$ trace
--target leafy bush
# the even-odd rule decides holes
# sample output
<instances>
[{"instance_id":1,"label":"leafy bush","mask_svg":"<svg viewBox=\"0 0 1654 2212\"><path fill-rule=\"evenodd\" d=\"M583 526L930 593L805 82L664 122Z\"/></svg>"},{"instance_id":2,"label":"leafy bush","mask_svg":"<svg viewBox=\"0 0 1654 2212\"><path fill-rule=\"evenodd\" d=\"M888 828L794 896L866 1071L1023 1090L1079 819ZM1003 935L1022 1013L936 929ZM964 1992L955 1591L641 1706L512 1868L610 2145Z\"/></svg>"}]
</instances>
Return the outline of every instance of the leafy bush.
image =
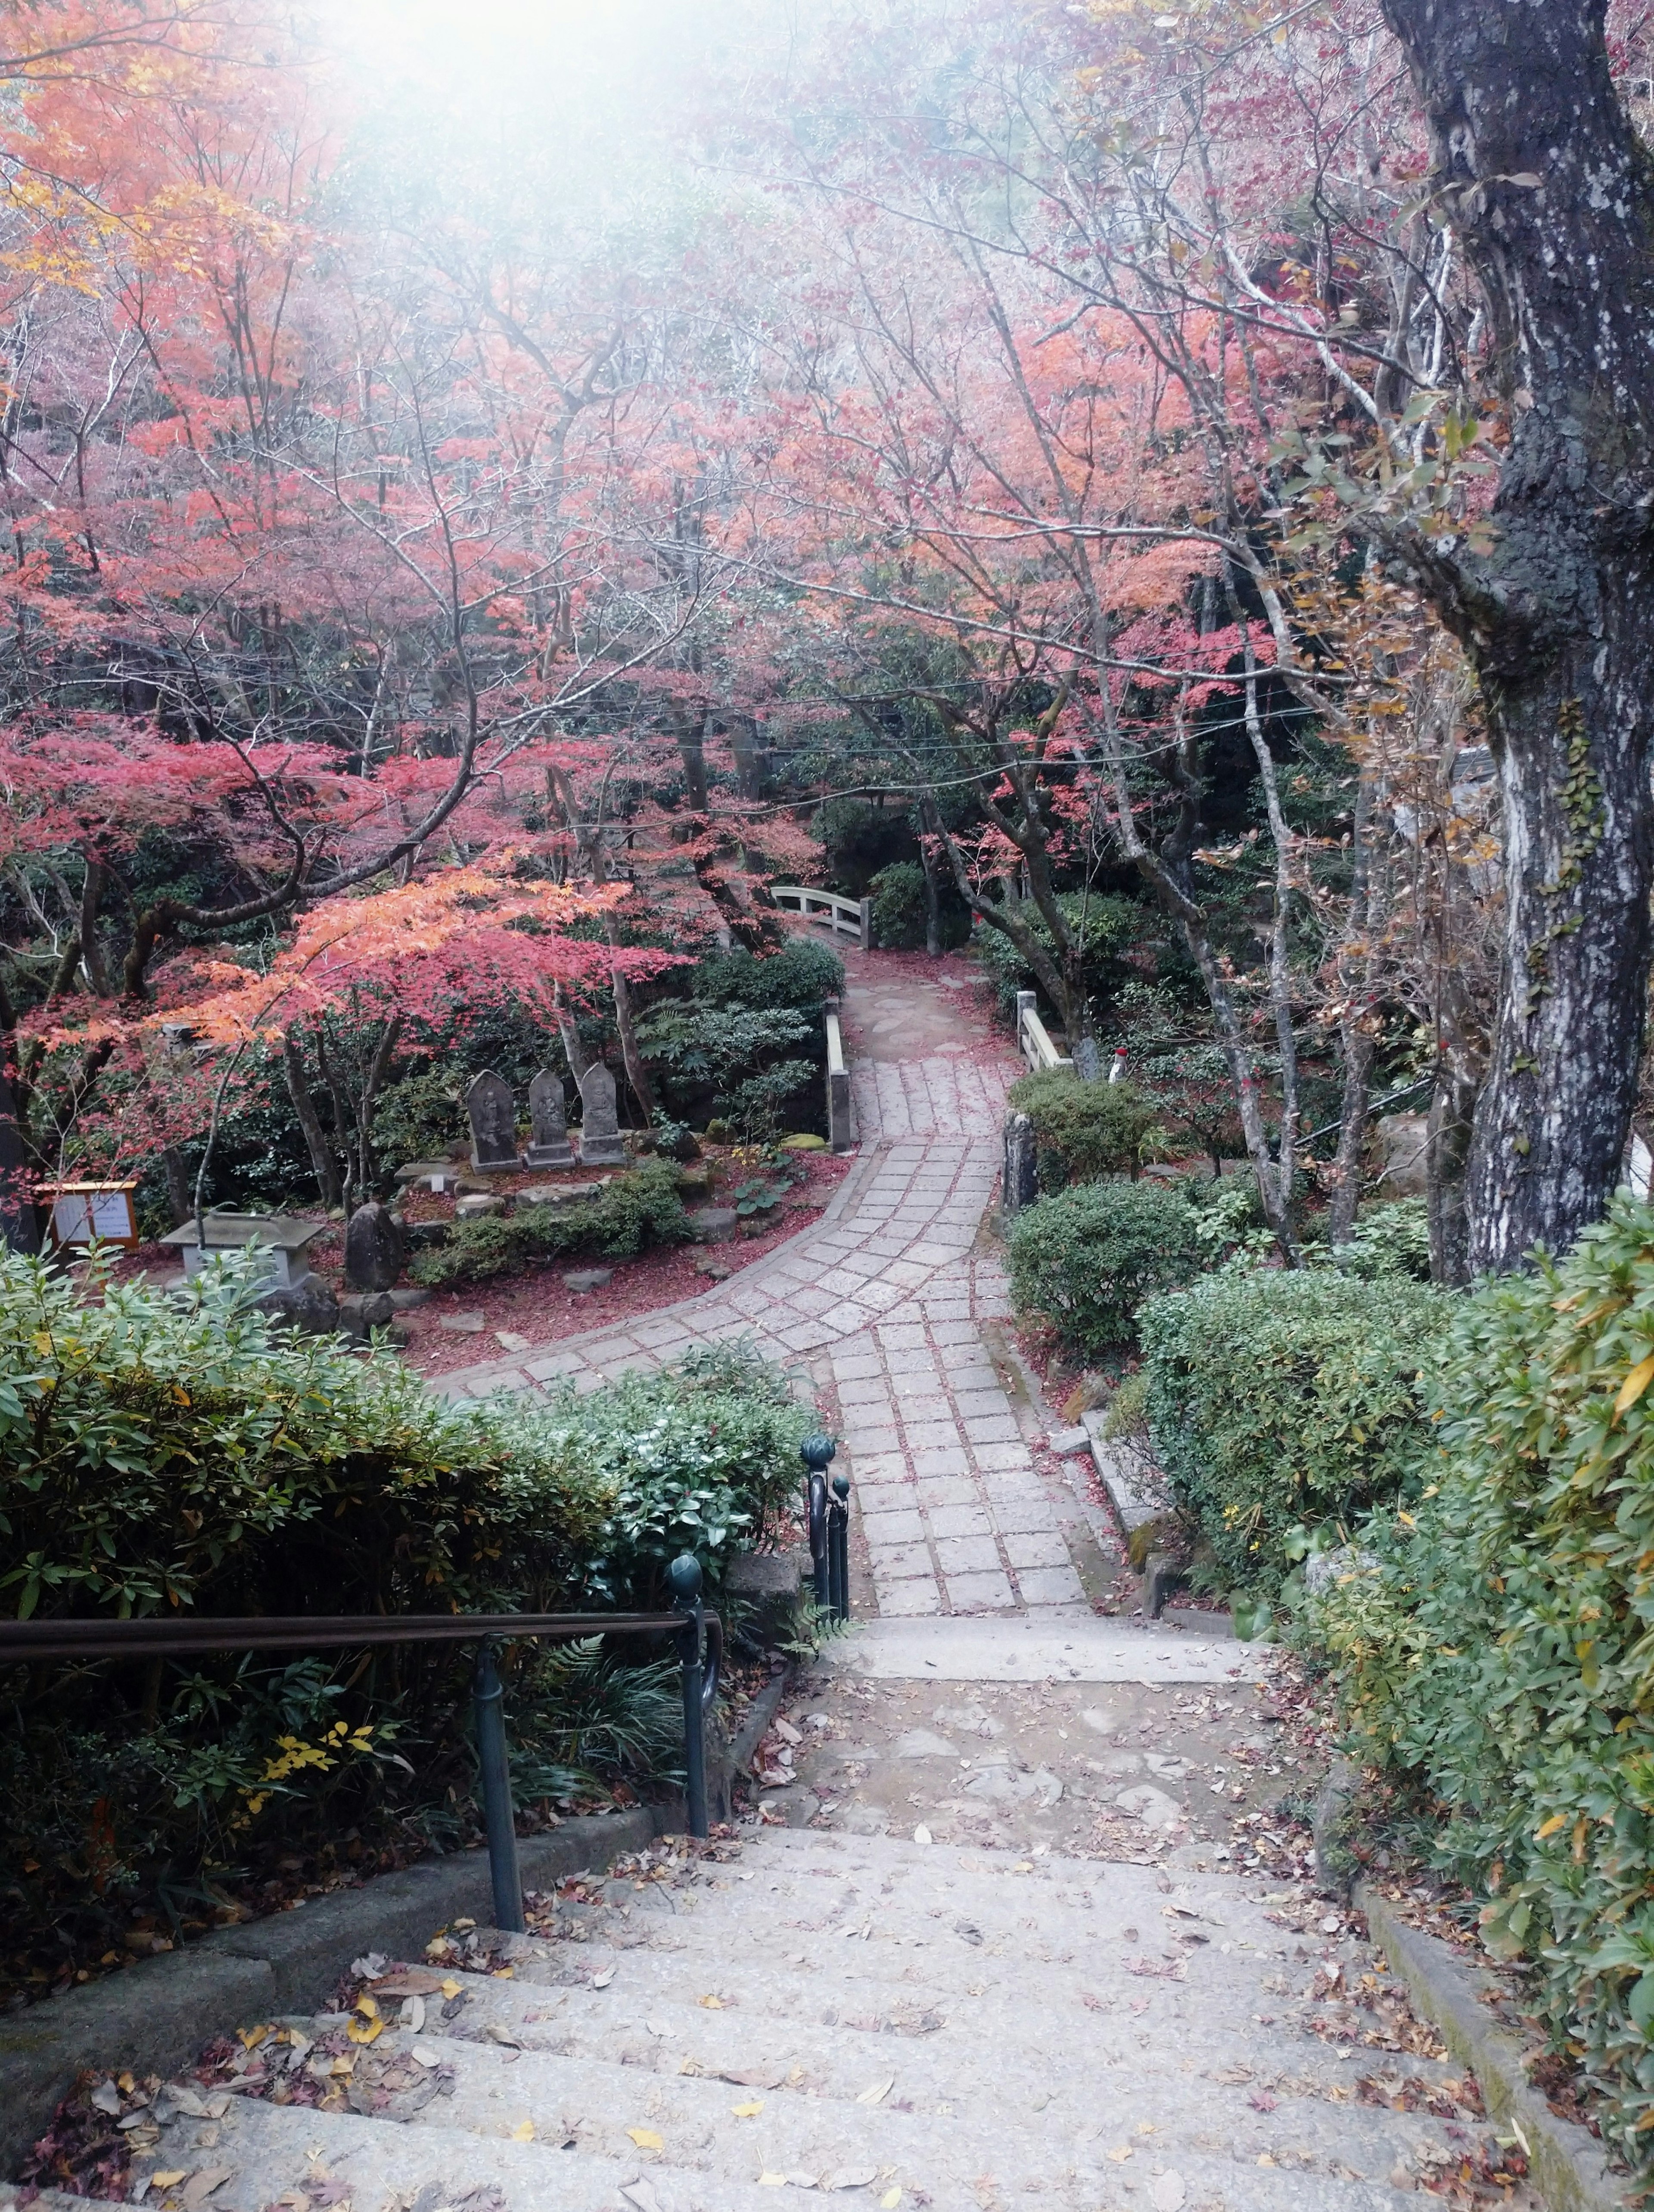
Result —
<instances>
[{"instance_id":1,"label":"leafy bush","mask_svg":"<svg viewBox=\"0 0 1654 2212\"><path fill-rule=\"evenodd\" d=\"M842 994L844 983L843 963L824 942L799 936L775 954L759 957L743 948L707 957L697 963L693 977L696 997L713 1005L769 1009L790 1007L804 1014L812 1024L819 1024L826 998Z\"/></svg>"},{"instance_id":2,"label":"leafy bush","mask_svg":"<svg viewBox=\"0 0 1654 2212\"><path fill-rule=\"evenodd\" d=\"M71 1279L37 1261L0 1255L0 1600L21 1616L252 1615L277 1604L326 1613L660 1607L671 1557L692 1547L715 1591L733 1553L769 1536L797 1491L799 1442L813 1420L761 1361L729 1348L575 1399L443 1403L390 1353L361 1357L331 1340L280 1336L252 1306L245 1261L216 1261L181 1297L111 1282L84 1303ZM0 1672L1 1959L97 1957L123 1938L139 1897L173 1916L220 1910L222 1883L291 1851L373 1853L389 1835L463 1829L470 1778L466 1652L453 1647L406 1647L284 1666L254 1658ZM639 1683L587 1683L566 1711L567 1665L517 1660L510 1726L539 1776L606 1759L635 1767L661 1719Z\"/></svg>"},{"instance_id":3,"label":"leafy bush","mask_svg":"<svg viewBox=\"0 0 1654 2212\"><path fill-rule=\"evenodd\" d=\"M927 913L924 870L917 861L897 861L882 869L869 881L874 940L881 948L894 950L923 949L927 936Z\"/></svg>"},{"instance_id":4,"label":"leafy bush","mask_svg":"<svg viewBox=\"0 0 1654 2212\"><path fill-rule=\"evenodd\" d=\"M451 1144L468 1135L468 1121L464 1101L465 1075L450 1068L425 1070L405 1077L385 1088L375 1103L372 1133L375 1153L387 1170L410 1160L446 1158Z\"/></svg>"},{"instance_id":5,"label":"leafy bush","mask_svg":"<svg viewBox=\"0 0 1654 2212\"><path fill-rule=\"evenodd\" d=\"M1099 1008L1110 1006L1128 973L1122 957L1149 926L1144 908L1131 900L1105 894L1061 893L1057 902L1069 929L1083 938L1082 977L1088 994ZM982 929L977 942L995 984L997 1003L1001 1014L1012 1013L1018 991L1036 988L1033 972L1010 939L998 930ZM1026 903L1022 913L1038 939L1049 949L1054 948L1051 933L1035 906Z\"/></svg>"},{"instance_id":6,"label":"leafy bush","mask_svg":"<svg viewBox=\"0 0 1654 2212\"><path fill-rule=\"evenodd\" d=\"M1066 1069L1031 1073L1011 1087L1009 1104L1029 1116L1035 1132L1039 1188L1048 1194L1066 1186L1123 1174L1135 1177L1141 1166L1145 1144L1156 1127L1156 1106L1128 1082L1084 1082Z\"/></svg>"},{"instance_id":7,"label":"leafy bush","mask_svg":"<svg viewBox=\"0 0 1654 2212\"><path fill-rule=\"evenodd\" d=\"M551 1401L541 1434L559 1465L581 1468L609 1500L607 1519L585 1564L587 1587L606 1601L654 1606L670 1603L666 1570L684 1550L695 1551L715 1589L731 1557L763 1546L774 1533L777 1516L794 1502L802 1474L798 1448L816 1425L814 1415L794 1401L778 1372L738 1346L692 1353L667 1376L624 1376L604 1391L578 1396L569 1388Z\"/></svg>"},{"instance_id":8,"label":"leafy bush","mask_svg":"<svg viewBox=\"0 0 1654 2212\"><path fill-rule=\"evenodd\" d=\"M1438 1444L1423 1495L1408 1511L1375 1516L1359 1537L1373 1564L1334 1588L1316 1612L1368 1754L1416 1777L1445 1820L1433 1840L1438 1863L1483 1899L1483 1937L1497 1954L1534 1962L1533 1996L1554 2033L1611 2100L1604 2127L1644 2172L1654 2160L1654 1904L1648 1873L1654 1850L1654 1211L1622 1195L1562 1263L1487 1284L1461 1303L1434 1391Z\"/></svg>"},{"instance_id":9,"label":"leafy bush","mask_svg":"<svg viewBox=\"0 0 1654 2212\"><path fill-rule=\"evenodd\" d=\"M669 1162L653 1158L611 1181L597 1199L581 1206L521 1207L511 1214L487 1215L455 1223L446 1243L419 1255L408 1269L416 1280L430 1288L447 1288L485 1280L580 1255L616 1259L631 1259L651 1243L684 1242L693 1234L680 1197L677 1170Z\"/></svg>"},{"instance_id":10,"label":"leafy bush","mask_svg":"<svg viewBox=\"0 0 1654 2212\"><path fill-rule=\"evenodd\" d=\"M1189 1279L1199 1264L1191 1212L1180 1194L1154 1183L1114 1181L1079 1184L1037 1202L1017 1217L1008 1238L1012 1297L1019 1311L1044 1316L1065 1343L1086 1354L1098 1352L1131 1340L1137 1309L1146 1298Z\"/></svg>"},{"instance_id":11,"label":"leafy bush","mask_svg":"<svg viewBox=\"0 0 1654 2212\"><path fill-rule=\"evenodd\" d=\"M921 950L926 946L928 930L928 910L924 867L917 861L902 860L882 868L870 881L874 939L880 947L895 950ZM970 935L971 916L952 882L939 883L939 942L944 951L964 944Z\"/></svg>"},{"instance_id":12,"label":"leafy bush","mask_svg":"<svg viewBox=\"0 0 1654 2212\"><path fill-rule=\"evenodd\" d=\"M1420 1395L1420 1371L1435 1358L1451 1310L1451 1299L1397 1274L1366 1280L1324 1267L1292 1271L1231 1267L1147 1304L1138 1317L1148 1381L1147 1411L1155 1450L1178 1501L1200 1519L1229 1583L1273 1595L1286 1575L1302 1532L1331 1520L1344 1521L1413 1485L1430 1439Z\"/></svg>"}]
</instances>

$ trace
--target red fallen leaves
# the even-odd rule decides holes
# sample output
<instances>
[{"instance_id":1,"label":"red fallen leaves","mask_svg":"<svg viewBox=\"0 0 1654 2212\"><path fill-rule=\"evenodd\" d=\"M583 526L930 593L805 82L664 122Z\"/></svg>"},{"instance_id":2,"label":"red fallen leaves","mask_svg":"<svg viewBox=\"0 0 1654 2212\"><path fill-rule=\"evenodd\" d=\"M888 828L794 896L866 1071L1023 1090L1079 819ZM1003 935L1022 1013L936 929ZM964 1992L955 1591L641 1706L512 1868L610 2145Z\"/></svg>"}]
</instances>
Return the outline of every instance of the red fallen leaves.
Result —
<instances>
[{"instance_id":1,"label":"red fallen leaves","mask_svg":"<svg viewBox=\"0 0 1654 2212\"><path fill-rule=\"evenodd\" d=\"M52 2123L22 2163L18 2204L28 2204L46 2188L104 2200L124 2201L132 2149L126 2134L118 2128L115 2117L94 2106L91 2095L104 2077L88 2070L79 2076L72 2094L59 2105ZM157 2076L145 2087L151 2090L160 2086Z\"/></svg>"}]
</instances>

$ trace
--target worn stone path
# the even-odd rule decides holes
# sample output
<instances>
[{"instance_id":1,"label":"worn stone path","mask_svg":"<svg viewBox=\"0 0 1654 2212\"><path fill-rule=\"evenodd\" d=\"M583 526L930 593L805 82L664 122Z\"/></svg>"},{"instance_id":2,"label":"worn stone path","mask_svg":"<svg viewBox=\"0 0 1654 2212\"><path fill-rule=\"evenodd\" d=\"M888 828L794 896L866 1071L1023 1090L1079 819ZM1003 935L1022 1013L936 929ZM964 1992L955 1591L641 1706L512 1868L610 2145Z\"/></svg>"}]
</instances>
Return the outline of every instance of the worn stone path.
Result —
<instances>
[{"instance_id":1,"label":"worn stone path","mask_svg":"<svg viewBox=\"0 0 1654 2212\"><path fill-rule=\"evenodd\" d=\"M1088 1531L1000 1334L1004 1281L979 1232L994 1191L999 1115L1013 1065L990 1048L968 992L873 959L854 964L850 1026L864 1151L830 1218L722 1287L647 1321L444 1380L449 1391L579 1386L738 1334L808 1369L812 1387L833 1393L855 1492L859 1629L823 1650L759 1753L760 1817L703 1851L676 1842L537 1899L526 1938L452 1923L410 1970L348 1951L315 1972L333 2008L287 2018L202 2021L218 2037L188 2080L146 2087L112 2050L94 2101L131 2134L131 2197L175 2212L760 2212L789 2190L897 2212L1002 2212L1033 2197L1059 2212L1402 2212L1423 2200L1535 2209L1481 2118L1477 2087L1415 2019L1352 1917L1317 1895L1276 1804L1310 1779L1257 1651L1093 1614L1077 1570ZM44 2192L24 2198L34 2212L76 2212L82 2202Z\"/></svg>"},{"instance_id":2,"label":"worn stone path","mask_svg":"<svg viewBox=\"0 0 1654 2212\"><path fill-rule=\"evenodd\" d=\"M879 2212L999 2212L1034 2199L1061 2212L1403 2212L1485 2155L1474 2087L1412 2024L1353 1928L1306 1893L1192 1873L1176 1885L1153 1867L868 1835L749 1831L698 1856L674 1846L539 1899L525 1937L455 1925L410 1968L378 1956L338 1961L337 2009L237 2020L185 2079L149 2087L111 2069L96 2083L106 2109L135 2129L129 2195L166 2212L761 2212L783 2192L834 2196ZM1453 2191L1453 2203L1532 2206L1520 2189ZM43 2193L36 2212L76 2212L85 2201ZM992 1727L974 1711L949 1712L950 1726Z\"/></svg>"},{"instance_id":3,"label":"worn stone path","mask_svg":"<svg viewBox=\"0 0 1654 2212\"><path fill-rule=\"evenodd\" d=\"M839 1467L854 1478L863 1585L858 1610L903 1616L1088 1607L1076 1558L1091 1539L1072 1492L1036 1468L1037 1416L1012 1395L986 1331L1007 1314L1003 1267L981 1232L997 1192L1005 1092L1020 1068L1009 1047L993 1041L982 981L945 969L933 980L875 955L851 957L844 1010L861 1156L821 1222L721 1286L646 1318L590 1334L532 1357L495 1361L443 1376L436 1386L453 1397L540 1389L567 1378L583 1389L623 1372L671 1363L695 1346L746 1338L769 1358L805 1366L813 1387L832 1390L842 1447Z\"/></svg>"}]
</instances>

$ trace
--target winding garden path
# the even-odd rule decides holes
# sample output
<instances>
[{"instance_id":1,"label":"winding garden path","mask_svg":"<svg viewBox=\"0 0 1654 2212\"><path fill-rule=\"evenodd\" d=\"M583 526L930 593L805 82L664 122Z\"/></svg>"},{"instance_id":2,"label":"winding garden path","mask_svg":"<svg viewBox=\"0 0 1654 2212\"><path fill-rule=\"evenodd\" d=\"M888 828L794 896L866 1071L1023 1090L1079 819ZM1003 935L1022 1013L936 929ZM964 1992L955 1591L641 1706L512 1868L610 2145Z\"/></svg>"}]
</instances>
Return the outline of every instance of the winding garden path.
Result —
<instances>
[{"instance_id":1,"label":"winding garden path","mask_svg":"<svg viewBox=\"0 0 1654 2212\"><path fill-rule=\"evenodd\" d=\"M924 973L908 962L878 955L851 956L844 1010L861 1155L821 1220L721 1285L643 1319L576 1336L553 1350L448 1373L436 1385L452 1397L540 1389L569 1377L581 1389L625 1371L668 1364L694 1346L746 1337L770 1358L803 1368L832 1405L858 1504L859 1612L908 1617L970 1612L1089 1611L1079 1571L1092 1539L1073 1491L1035 1463L1042 1424L994 1339L1007 1309L1002 1265L982 1232L997 1188L1004 1097L1019 1066L1009 1047L993 1038L981 975L958 961Z\"/></svg>"}]
</instances>

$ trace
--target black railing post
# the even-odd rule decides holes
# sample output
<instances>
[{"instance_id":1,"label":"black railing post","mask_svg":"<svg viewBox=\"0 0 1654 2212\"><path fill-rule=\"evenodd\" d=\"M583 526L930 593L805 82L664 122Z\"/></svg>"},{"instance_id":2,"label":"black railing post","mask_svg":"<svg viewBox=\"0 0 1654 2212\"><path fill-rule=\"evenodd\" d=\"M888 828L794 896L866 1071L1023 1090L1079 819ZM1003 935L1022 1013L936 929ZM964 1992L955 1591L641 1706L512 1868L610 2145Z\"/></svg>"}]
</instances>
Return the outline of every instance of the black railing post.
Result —
<instances>
[{"instance_id":1,"label":"black railing post","mask_svg":"<svg viewBox=\"0 0 1654 2212\"><path fill-rule=\"evenodd\" d=\"M833 1478L834 1501L829 1510L828 1524L830 1608L833 1620L842 1624L849 1619L848 1563L848 1498L850 1486L848 1476L841 1474Z\"/></svg>"},{"instance_id":2,"label":"black railing post","mask_svg":"<svg viewBox=\"0 0 1654 2212\"><path fill-rule=\"evenodd\" d=\"M808 1469L806 1504L808 1534L812 1564L815 1601L818 1611L824 1614L832 1613L831 1574L828 1522L828 1482L825 1469L836 1454L833 1438L824 1434L813 1434L800 1445L800 1455Z\"/></svg>"},{"instance_id":3,"label":"black railing post","mask_svg":"<svg viewBox=\"0 0 1654 2212\"><path fill-rule=\"evenodd\" d=\"M503 1693L492 1643L484 1642L478 1647L474 1681L474 1723L492 1883L495 1925L503 1931L522 1933L526 1930L503 1710Z\"/></svg>"},{"instance_id":4,"label":"black railing post","mask_svg":"<svg viewBox=\"0 0 1654 2212\"><path fill-rule=\"evenodd\" d=\"M678 1638L681 1665L684 1733L686 1809L689 1833L702 1839L709 1833L704 1760L703 1613L701 1600L702 1580L701 1567L692 1553L684 1553L673 1562L669 1572L676 1609L684 1617Z\"/></svg>"}]
</instances>

